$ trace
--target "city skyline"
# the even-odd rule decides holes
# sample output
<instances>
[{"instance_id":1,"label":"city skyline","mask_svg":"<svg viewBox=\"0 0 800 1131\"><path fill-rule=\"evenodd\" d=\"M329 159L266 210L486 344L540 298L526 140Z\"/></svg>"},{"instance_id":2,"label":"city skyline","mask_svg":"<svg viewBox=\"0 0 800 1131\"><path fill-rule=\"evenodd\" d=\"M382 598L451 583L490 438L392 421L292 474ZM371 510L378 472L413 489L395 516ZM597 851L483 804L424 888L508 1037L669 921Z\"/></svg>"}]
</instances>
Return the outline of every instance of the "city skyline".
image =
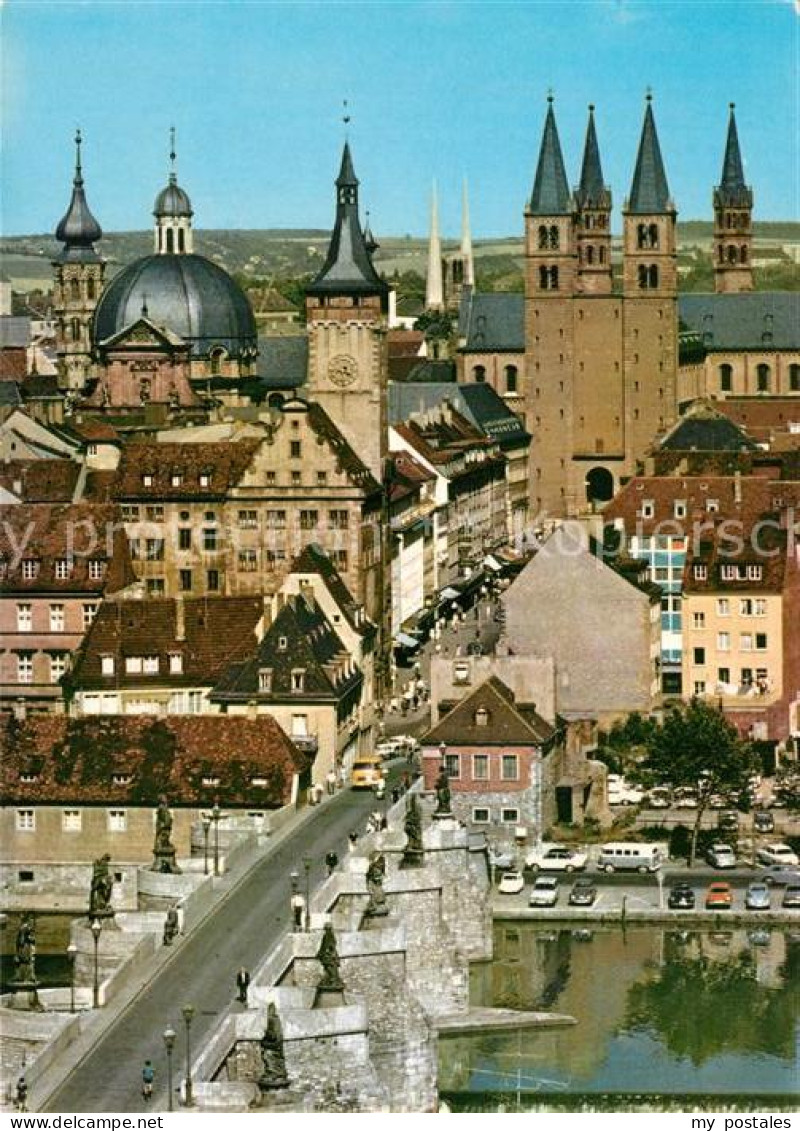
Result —
<instances>
[{"instance_id":1,"label":"city skyline","mask_svg":"<svg viewBox=\"0 0 800 1131\"><path fill-rule=\"evenodd\" d=\"M458 233L462 177L468 181L475 238L517 235L533 179L548 91L552 89L569 182L577 182L589 103L594 103L604 176L614 195L614 229L631 182L646 89L651 88L669 186L682 220L711 218L711 188L720 180L729 102L735 102L747 180L755 191L755 219L792 220L800 211L797 91L798 8L785 0L735 5L613 2L455 5L448 3L348 4L55 4L11 2L4 5L4 234L29 234L51 230L62 211L71 179L75 127L84 132L84 171L90 203L105 231L147 229L154 197L169 172L169 126L177 127L178 178L192 198L197 228L330 228L331 192L345 131L343 100L363 203L378 234L426 233L431 182L438 181L442 230L447 237ZM91 72L76 82L70 72L87 61ZM563 43L587 48L562 54ZM735 61L747 44L746 66Z\"/></svg>"}]
</instances>

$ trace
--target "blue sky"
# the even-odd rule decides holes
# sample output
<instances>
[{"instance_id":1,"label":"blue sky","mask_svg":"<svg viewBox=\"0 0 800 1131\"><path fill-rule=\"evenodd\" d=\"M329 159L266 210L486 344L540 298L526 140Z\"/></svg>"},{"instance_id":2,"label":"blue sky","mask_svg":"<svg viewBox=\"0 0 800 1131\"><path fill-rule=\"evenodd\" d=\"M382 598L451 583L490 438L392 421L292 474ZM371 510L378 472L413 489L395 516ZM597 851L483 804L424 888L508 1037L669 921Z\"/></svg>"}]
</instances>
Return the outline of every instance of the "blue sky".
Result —
<instances>
[{"instance_id":1,"label":"blue sky","mask_svg":"<svg viewBox=\"0 0 800 1131\"><path fill-rule=\"evenodd\" d=\"M288 2L89 0L5 0L1 11L3 39L3 231L7 234L52 230L68 203L75 125L85 133L84 168L91 207L106 230L149 228L153 198L166 179L169 126L177 126L179 179L192 197L197 227L330 227L342 134L342 99L351 107L350 137L363 200L377 233L425 233L431 180L438 181L444 233L458 230L461 178L469 181L474 235L481 237L521 233L523 205L531 190L548 89L552 88L570 182L578 178L588 102L594 102L605 178L612 188L617 215L630 184L647 86L653 89L656 118L671 190L683 219L709 217L711 187L719 179L729 103L734 100L748 179L755 189L757 219L789 219L800 215L800 90L799 79L800 15L796 0L579 0L469 3L462 0Z\"/></svg>"}]
</instances>

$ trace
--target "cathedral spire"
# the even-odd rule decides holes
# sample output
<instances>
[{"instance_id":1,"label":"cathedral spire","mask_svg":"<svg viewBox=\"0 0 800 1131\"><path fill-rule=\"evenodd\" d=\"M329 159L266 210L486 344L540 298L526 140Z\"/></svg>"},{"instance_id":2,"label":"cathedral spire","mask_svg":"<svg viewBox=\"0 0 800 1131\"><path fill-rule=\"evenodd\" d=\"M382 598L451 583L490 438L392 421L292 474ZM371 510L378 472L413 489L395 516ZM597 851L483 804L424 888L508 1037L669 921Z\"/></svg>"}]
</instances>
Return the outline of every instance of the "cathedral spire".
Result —
<instances>
[{"instance_id":1,"label":"cathedral spire","mask_svg":"<svg viewBox=\"0 0 800 1131\"><path fill-rule=\"evenodd\" d=\"M64 247L59 257L63 261L68 260L95 261L100 260L93 246L95 242L102 238L102 229L90 211L85 195L81 161L82 134L79 128L75 136L76 153L72 195L67 211L57 226L55 233L56 238L63 243Z\"/></svg>"},{"instance_id":2,"label":"cathedral spire","mask_svg":"<svg viewBox=\"0 0 800 1131\"><path fill-rule=\"evenodd\" d=\"M462 189L462 228L460 249L464 267L463 285L474 286L474 258L470 222L468 191L466 178L464 178Z\"/></svg>"},{"instance_id":3,"label":"cathedral spire","mask_svg":"<svg viewBox=\"0 0 800 1131\"><path fill-rule=\"evenodd\" d=\"M154 233L156 254L189 254L193 252L192 205L187 193L178 184L176 170L176 131L173 125L170 129L170 150L169 154L170 168L167 185L157 195L153 209L155 220Z\"/></svg>"},{"instance_id":4,"label":"cathedral spire","mask_svg":"<svg viewBox=\"0 0 800 1131\"><path fill-rule=\"evenodd\" d=\"M632 214L652 215L673 212L674 208L670 196L652 109L652 95L648 92L646 99L646 109L633 180L629 198L625 210Z\"/></svg>"},{"instance_id":5,"label":"cathedral spire","mask_svg":"<svg viewBox=\"0 0 800 1131\"><path fill-rule=\"evenodd\" d=\"M594 118L594 105L590 104L588 121L579 186L576 195L577 208L600 207L606 208L610 206L609 194L604 183Z\"/></svg>"},{"instance_id":6,"label":"cathedral spire","mask_svg":"<svg viewBox=\"0 0 800 1131\"><path fill-rule=\"evenodd\" d=\"M430 231L428 251L428 262L426 282L426 293L425 306L427 310L433 310L442 309L444 304L444 296L442 262L442 250L439 230L437 190L435 181L432 189Z\"/></svg>"},{"instance_id":7,"label":"cathedral spire","mask_svg":"<svg viewBox=\"0 0 800 1131\"><path fill-rule=\"evenodd\" d=\"M345 140L339 174L336 179L336 218L325 262L321 270L306 290L307 295L380 296L383 302L388 303L388 286L376 272L358 214L358 179L355 173L349 142Z\"/></svg>"},{"instance_id":8,"label":"cathedral spire","mask_svg":"<svg viewBox=\"0 0 800 1131\"><path fill-rule=\"evenodd\" d=\"M735 207L752 208L752 191L746 185L735 117L735 104L730 102L727 138L720 184L715 191L715 203L721 207Z\"/></svg>"},{"instance_id":9,"label":"cathedral spire","mask_svg":"<svg viewBox=\"0 0 800 1131\"><path fill-rule=\"evenodd\" d=\"M533 189L528 210L532 215L549 216L567 214L570 210L570 193L553 108L553 97L551 93L548 97L548 107Z\"/></svg>"}]
</instances>

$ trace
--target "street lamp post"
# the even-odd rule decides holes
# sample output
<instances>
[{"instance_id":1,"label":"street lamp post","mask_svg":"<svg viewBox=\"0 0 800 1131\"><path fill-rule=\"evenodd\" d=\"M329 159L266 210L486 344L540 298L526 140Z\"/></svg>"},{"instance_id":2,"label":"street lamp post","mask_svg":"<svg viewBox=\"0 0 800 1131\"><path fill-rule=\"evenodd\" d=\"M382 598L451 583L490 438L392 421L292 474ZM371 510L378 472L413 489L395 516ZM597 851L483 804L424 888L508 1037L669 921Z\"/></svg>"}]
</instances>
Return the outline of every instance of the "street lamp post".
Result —
<instances>
[{"instance_id":1,"label":"street lamp post","mask_svg":"<svg viewBox=\"0 0 800 1131\"><path fill-rule=\"evenodd\" d=\"M77 945L71 941L67 948L67 956L69 964L70 974L70 1012L75 1014L75 964L77 952Z\"/></svg>"},{"instance_id":2,"label":"street lamp post","mask_svg":"<svg viewBox=\"0 0 800 1131\"><path fill-rule=\"evenodd\" d=\"M306 901L305 908L305 930L310 932L311 926L310 897L310 871L312 862L310 858L304 858L303 862L305 871L305 897Z\"/></svg>"},{"instance_id":3,"label":"street lamp post","mask_svg":"<svg viewBox=\"0 0 800 1131\"><path fill-rule=\"evenodd\" d=\"M204 874L208 876L209 870L209 858L208 854L209 844L209 835L211 823L211 816L205 812L202 817L202 823L204 838Z\"/></svg>"},{"instance_id":4,"label":"street lamp post","mask_svg":"<svg viewBox=\"0 0 800 1131\"><path fill-rule=\"evenodd\" d=\"M93 937L94 945L93 989L93 1009L99 1008L99 941L102 930L102 922L98 917L91 921L90 929Z\"/></svg>"},{"instance_id":5,"label":"street lamp post","mask_svg":"<svg viewBox=\"0 0 800 1131\"><path fill-rule=\"evenodd\" d=\"M175 1030L169 1025L164 1031L162 1035L165 1047L167 1058L168 1107L169 1112L173 1112L173 1080L172 1057L176 1036Z\"/></svg>"},{"instance_id":6,"label":"street lamp post","mask_svg":"<svg viewBox=\"0 0 800 1131\"><path fill-rule=\"evenodd\" d=\"M214 824L214 876L219 875L219 822L221 818L219 803L215 800L212 810L211 817Z\"/></svg>"},{"instance_id":7,"label":"street lamp post","mask_svg":"<svg viewBox=\"0 0 800 1131\"><path fill-rule=\"evenodd\" d=\"M185 1084L185 1106L193 1106L193 1089L191 1073L191 1026L194 1014L194 1008L190 1003L183 1007L182 1012L186 1029L186 1061Z\"/></svg>"}]
</instances>

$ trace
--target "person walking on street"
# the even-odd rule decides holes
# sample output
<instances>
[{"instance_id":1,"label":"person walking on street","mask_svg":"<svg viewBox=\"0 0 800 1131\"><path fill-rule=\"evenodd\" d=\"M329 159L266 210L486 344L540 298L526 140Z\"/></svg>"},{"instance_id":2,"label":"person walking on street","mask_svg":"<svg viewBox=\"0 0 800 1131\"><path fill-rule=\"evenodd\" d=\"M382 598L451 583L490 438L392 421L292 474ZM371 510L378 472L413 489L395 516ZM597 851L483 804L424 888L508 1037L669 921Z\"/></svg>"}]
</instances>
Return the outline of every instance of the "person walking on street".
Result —
<instances>
[{"instance_id":1,"label":"person walking on street","mask_svg":"<svg viewBox=\"0 0 800 1131\"><path fill-rule=\"evenodd\" d=\"M246 1005L248 1000L248 990L250 982L250 975L246 968L241 967L238 972L236 978L236 983L238 994L238 1001Z\"/></svg>"},{"instance_id":2,"label":"person walking on street","mask_svg":"<svg viewBox=\"0 0 800 1131\"><path fill-rule=\"evenodd\" d=\"M333 874L338 864L339 860L338 856L335 851L331 851L325 856L325 861L328 871L329 876Z\"/></svg>"},{"instance_id":3,"label":"person walking on street","mask_svg":"<svg viewBox=\"0 0 800 1131\"><path fill-rule=\"evenodd\" d=\"M330 796L334 795L336 787L336 775L334 770L330 769L326 776L327 791Z\"/></svg>"},{"instance_id":4,"label":"person walking on street","mask_svg":"<svg viewBox=\"0 0 800 1131\"><path fill-rule=\"evenodd\" d=\"M350 852L354 852L358 838L358 834L354 831L349 834L349 848Z\"/></svg>"},{"instance_id":5,"label":"person walking on street","mask_svg":"<svg viewBox=\"0 0 800 1131\"><path fill-rule=\"evenodd\" d=\"M27 1112L27 1103L28 1089L26 1080L24 1075L21 1075L17 1081L16 1090L16 1104L18 1112Z\"/></svg>"},{"instance_id":6,"label":"person walking on street","mask_svg":"<svg viewBox=\"0 0 800 1131\"><path fill-rule=\"evenodd\" d=\"M149 1101L152 1097L153 1085L155 1074L151 1060L146 1059L142 1071L142 1093L144 1100Z\"/></svg>"},{"instance_id":7,"label":"person walking on street","mask_svg":"<svg viewBox=\"0 0 800 1131\"><path fill-rule=\"evenodd\" d=\"M347 772L344 763L339 769L339 788L344 789L347 783Z\"/></svg>"},{"instance_id":8,"label":"person walking on street","mask_svg":"<svg viewBox=\"0 0 800 1131\"><path fill-rule=\"evenodd\" d=\"M293 919L293 930L296 932L302 930L305 907L305 900L302 894L297 891L293 893L291 900L291 907Z\"/></svg>"}]
</instances>

